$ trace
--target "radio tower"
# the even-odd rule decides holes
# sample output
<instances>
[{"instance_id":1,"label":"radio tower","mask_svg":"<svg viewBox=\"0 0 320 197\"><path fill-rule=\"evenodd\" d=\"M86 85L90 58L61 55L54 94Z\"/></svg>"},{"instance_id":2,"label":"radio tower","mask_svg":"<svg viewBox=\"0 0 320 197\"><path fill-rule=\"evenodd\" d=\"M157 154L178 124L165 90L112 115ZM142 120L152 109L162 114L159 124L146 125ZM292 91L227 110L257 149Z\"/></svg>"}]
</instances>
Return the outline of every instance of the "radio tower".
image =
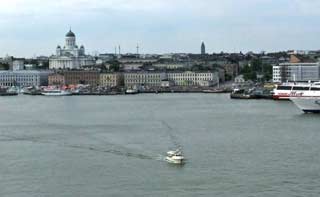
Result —
<instances>
[{"instance_id":1,"label":"radio tower","mask_svg":"<svg viewBox=\"0 0 320 197\"><path fill-rule=\"evenodd\" d=\"M137 44L136 48L136 52L138 58L139 56L139 44Z\"/></svg>"}]
</instances>

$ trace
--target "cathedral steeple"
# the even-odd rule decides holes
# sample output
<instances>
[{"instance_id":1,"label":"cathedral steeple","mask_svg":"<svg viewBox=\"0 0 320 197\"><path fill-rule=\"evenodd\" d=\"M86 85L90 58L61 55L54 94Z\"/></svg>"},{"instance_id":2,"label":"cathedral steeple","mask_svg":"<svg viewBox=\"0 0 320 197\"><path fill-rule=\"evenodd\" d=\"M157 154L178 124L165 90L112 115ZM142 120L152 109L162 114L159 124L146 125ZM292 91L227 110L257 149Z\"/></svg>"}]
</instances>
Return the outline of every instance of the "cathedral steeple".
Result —
<instances>
[{"instance_id":1,"label":"cathedral steeple","mask_svg":"<svg viewBox=\"0 0 320 197\"><path fill-rule=\"evenodd\" d=\"M65 40L66 44L65 42L65 47L68 49L72 49L76 47L76 37L74 33L72 32L71 27L69 31L70 32L67 32Z\"/></svg>"},{"instance_id":2,"label":"cathedral steeple","mask_svg":"<svg viewBox=\"0 0 320 197\"><path fill-rule=\"evenodd\" d=\"M205 45L203 41L202 40L201 49L201 55L205 55L206 53Z\"/></svg>"}]
</instances>

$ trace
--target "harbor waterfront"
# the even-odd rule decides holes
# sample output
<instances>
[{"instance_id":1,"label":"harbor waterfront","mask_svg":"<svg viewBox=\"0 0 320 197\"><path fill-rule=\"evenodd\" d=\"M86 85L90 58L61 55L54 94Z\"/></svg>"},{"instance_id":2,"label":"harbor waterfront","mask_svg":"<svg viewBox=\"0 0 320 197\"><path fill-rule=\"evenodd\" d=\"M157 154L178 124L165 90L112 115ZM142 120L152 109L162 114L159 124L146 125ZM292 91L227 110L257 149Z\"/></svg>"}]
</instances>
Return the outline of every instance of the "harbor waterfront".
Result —
<instances>
[{"instance_id":1,"label":"harbor waterfront","mask_svg":"<svg viewBox=\"0 0 320 197\"><path fill-rule=\"evenodd\" d=\"M302 113L292 102L267 100L231 100L229 94L216 94L182 93L180 94L159 94L117 95L109 97L89 96L53 97L20 95L13 97L0 97L1 110L0 133L0 196L9 197L53 196L199 196L318 196L320 192L320 160L319 153L320 148L319 115ZM185 165L179 167L165 162L166 152L172 150L180 146L186 159Z\"/></svg>"}]
</instances>

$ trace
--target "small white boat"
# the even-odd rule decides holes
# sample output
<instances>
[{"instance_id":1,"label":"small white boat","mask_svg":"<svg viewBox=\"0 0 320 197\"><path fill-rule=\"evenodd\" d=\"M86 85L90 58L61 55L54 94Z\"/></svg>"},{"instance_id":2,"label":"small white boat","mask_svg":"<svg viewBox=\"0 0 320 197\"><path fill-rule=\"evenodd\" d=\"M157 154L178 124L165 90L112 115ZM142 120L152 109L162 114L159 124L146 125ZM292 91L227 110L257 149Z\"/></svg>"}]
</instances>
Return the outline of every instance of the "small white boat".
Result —
<instances>
[{"instance_id":1,"label":"small white boat","mask_svg":"<svg viewBox=\"0 0 320 197\"><path fill-rule=\"evenodd\" d=\"M184 158L180 149L178 149L174 151L168 151L167 153L166 160L168 163L179 164L183 164L185 160L185 158Z\"/></svg>"},{"instance_id":2,"label":"small white boat","mask_svg":"<svg viewBox=\"0 0 320 197\"><path fill-rule=\"evenodd\" d=\"M47 90L43 90L45 91L41 92L42 95L49 96L68 96L73 94L70 92L70 91L58 89L53 89L49 90L49 89Z\"/></svg>"},{"instance_id":3,"label":"small white boat","mask_svg":"<svg viewBox=\"0 0 320 197\"><path fill-rule=\"evenodd\" d=\"M125 93L128 94L137 94L138 92L138 90L134 89L127 89Z\"/></svg>"}]
</instances>

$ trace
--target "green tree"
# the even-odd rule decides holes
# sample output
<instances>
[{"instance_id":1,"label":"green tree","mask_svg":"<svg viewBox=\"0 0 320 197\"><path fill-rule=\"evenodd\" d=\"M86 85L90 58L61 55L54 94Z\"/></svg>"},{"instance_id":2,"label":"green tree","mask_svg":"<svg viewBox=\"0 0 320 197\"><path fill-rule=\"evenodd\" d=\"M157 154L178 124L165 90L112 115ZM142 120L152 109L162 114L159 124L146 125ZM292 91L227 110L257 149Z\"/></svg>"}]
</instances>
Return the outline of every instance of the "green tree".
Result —
<instances>
[{"instance_id":1,"label":"green tree","mask_svg":"<svg viewBox=\"0 0 320 197\"><path fill-rule=\"evenodd\" d=\"M257 72L262 72L263 68L263 67L262 63L260 59L253 59L251 62L251 67L252 71Z\"/></svg>"},{"instance_id":2,"label":"green tree","mask_svg":"<svg viewBox=\"0 0 320 197\"><path fill-rule=\"evenodd\" d=\"M269 64L265 64L263 65L264 73L264 80L269 81L271 79L272 79L273 70L273 66Z\"/></svg>"},{"instance_id":3,"label":"green tree","mask_svg":"<svg viewBox=\"0 0 320 197\"><path fill-rule=\"evenodd\" d=\"M241 69L240 73L243 74L245 80L254 80L258 79L256 77L257 73L253 68L252 66L246 65L245 64L244 68Z\"/></svg>"},{"instance_id":4,"label":"green tree","mask_svg":"<svg viewBox=\"0 0 320 197\"><path fill-rule=\"evenodd\" d=\"M120 63L119 62L115 60L115 61L110 62L110 65L109 70L113 72L116 72L120 70Z\"/></svg>"},{"instance_id":5,"label":"green tree","mask_svg":"<svg viewBox=\"0 0 320 197\"><path fill-rule=\"evenodd\" d=\"M0 63L0 70L9 70L9 64L5 63Z\"/></svg>"}]
</instances>

